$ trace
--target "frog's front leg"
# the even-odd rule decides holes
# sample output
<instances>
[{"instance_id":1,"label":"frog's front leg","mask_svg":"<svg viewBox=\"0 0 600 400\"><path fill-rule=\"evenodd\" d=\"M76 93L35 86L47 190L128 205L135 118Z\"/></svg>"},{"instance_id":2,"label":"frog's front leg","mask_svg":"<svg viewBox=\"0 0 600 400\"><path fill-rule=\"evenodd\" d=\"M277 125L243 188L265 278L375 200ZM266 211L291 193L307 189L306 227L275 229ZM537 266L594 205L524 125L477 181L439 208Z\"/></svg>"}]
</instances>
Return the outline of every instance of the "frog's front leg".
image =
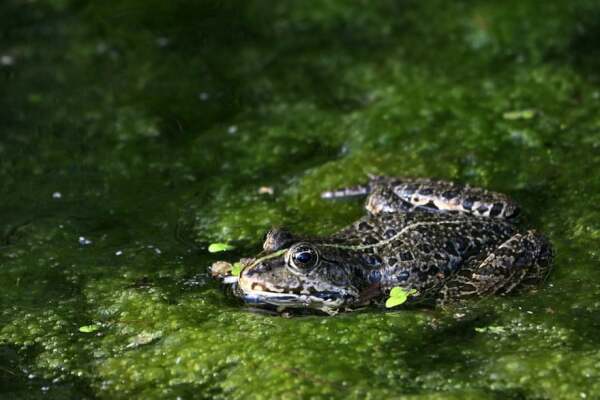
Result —
<instances>
[{"instance_id":1,"label":"frog's front leg","mask_svg":"<svg viewBox=\"0 0 600 400\"><path fill-rule=\"evenodd\" d=\"M503 294L510 293L516 286L532 286L542 281L547 275L551 266L552 252L551 247L547 239L534 231L529 231L524 234L516 234L492 251L483 261L474 259L466 265L447 281L441 291L440 301L464 298L472 296L482 296L494 294Z\"/></svg>"}]
</instances>

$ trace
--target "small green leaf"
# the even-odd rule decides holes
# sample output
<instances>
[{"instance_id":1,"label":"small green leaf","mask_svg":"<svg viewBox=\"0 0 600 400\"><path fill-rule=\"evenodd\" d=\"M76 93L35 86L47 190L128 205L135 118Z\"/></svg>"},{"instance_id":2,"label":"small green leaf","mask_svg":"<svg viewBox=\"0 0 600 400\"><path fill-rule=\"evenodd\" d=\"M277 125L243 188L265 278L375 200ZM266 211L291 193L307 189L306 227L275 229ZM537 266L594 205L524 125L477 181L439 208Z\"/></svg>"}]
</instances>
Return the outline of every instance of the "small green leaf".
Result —
<instances>
[{"instance_id":1,"label":"small green leaf","mask_svg":"<svg viewBox=\"0 0 600 400\"><path fill-rule=\"evenodd\" d=\"M100 327L99 325L91 324L92 325L87 325L79 327L79 332L86 333L92 333L100 329Z\"/></svg>"},{"instance_id":2,"label":"small green leaf","mask_svg":"<svg viewBox=\"0 0 600 400\"><path fill-rule=\"evenodd\" d=\"M406 296L416 294L418 290L414 289L411 289L407 291L401 287L394 287L390 292L390 297L402 296Z\"/></svg>"},{"instance_id":3,"label":"small green leaf","mask_svg":"<svg viewBox=\"0 0 600 400\"><path fill-rule=\"evenodd\" d=\"M231 275L234 276L240 276L241 272L243 268L242 264L239 262L235 262L232 267L231 271Z\"/></svg>"},{"instance_id":4,"label":"small green leaf","mask_svg":"<svg viewBox=\"0 0 600 400\"><path fill-rule=\"evenodd\" d=\"M385 304L386 308L391 308L402 304L406 302L409 296L416 294L418 290L412 289L408 291L400 287L395 287L390 291L390 295Z\"/></svg>"},{"instance_id":5,"label":"small green leaf","mask_svg":"<svg viewBox=\"0 0 600 400\"><path fill-rule=\"evenodd\" d=\"M407 297L391 297L387 299L385 304L386 308L391 308L402 304L407 301Z\"/></svg>"},{"instance_id":6,"label":"small green leaf","mask_svg":"<svg viewBox=\"0 0 600 400\"><path fill-rule=\"evenodd\" d=\"M235 247L226 243L213 243L209 245L208 250L210 253L214 253L218 252L227 251L234 249Z\"/></svg>"},{"instance_id":7,"label":"small green leaf","mask_svg":"<svg viewBox=\"0 0 600 400\"><path fill-rule=\"evenodd\" d=\"M507 120L529 119L533 118L535 115L535 111L530 109L525 109L527 110L521 110L505 112L502 117Z\"/></svg>"}]
</instances>

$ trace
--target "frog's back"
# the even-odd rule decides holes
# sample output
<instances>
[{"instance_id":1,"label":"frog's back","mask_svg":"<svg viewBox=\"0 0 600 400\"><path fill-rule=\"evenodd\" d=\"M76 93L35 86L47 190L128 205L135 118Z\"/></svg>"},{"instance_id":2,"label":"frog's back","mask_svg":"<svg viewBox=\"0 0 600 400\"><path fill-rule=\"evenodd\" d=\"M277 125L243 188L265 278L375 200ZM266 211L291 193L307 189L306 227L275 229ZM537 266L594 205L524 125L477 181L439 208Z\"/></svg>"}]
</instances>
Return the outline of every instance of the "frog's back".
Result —
<instances>
[{"instance_id":1,"label":"frog's back","mask_svg":"<svg viewBox=\"0 0 600 400\"><path fill-rule=\"evenodd\" d=\"M379 282L384 289L399 285L424 291L438 287L447 278L457 272L476 256L487 254L490 249L495 248L515 233L514 224L501 220L477 217L469 215L415 211L416 212L398 214L386 213L366 216L333 236L334 241L350 244L365 254L365 258L370 260L370 266L379 270Z\"/></svg>"}]
</instances>

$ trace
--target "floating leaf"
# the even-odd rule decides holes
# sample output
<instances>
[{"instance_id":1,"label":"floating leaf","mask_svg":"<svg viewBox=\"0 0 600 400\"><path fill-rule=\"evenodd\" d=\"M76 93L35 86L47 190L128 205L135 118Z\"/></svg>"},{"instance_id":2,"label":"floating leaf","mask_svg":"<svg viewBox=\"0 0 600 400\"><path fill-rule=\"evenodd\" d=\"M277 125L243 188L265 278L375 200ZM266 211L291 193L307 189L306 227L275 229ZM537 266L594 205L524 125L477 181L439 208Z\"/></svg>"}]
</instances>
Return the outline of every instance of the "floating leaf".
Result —
<instances>
[{"instance_id":1,"label":"floating leaf","mask_svg":"<svg viewBox=\"0 0 600 400\"><path fill-rule=\"evenodd\" d=\"M390 292L389 298L387 299L385 304L386 308L391 308L402 304L406 302L409 296L416 294L418 290L412 289L408 291L400 287L394 287Z\"/></svg>"},{"instance_id":2,"label":"floating leaf","mask_svg":"<svg viewBox=\"0 0 600 400\"><path fill-rule=\"evenodd\" d=\"M386 301L385 305L386 307L387 308L391 308L402 304L407 301L407 297L401 298L403 297L389 297Z\"/></svg>"},{"instance_id":3,"label":"floating leaf","mask_svg":"<svg viewBox=\"0 0 600 400\"><path fill-rule=\"evenodd\" d=\"M91 324L92 325L87 325L79 327L79 332L86 333L92 333L100 329L100 327L99 325Z\"/></svg>"},{"instance_id":4,"label":"floating leaf","mask_svg":"<svg viewBox=\"0 0 600 400\"><path fill-rule=\"evenodd\" d=\"M213 243L209 245L208 250L210 253L214 253L218 252L227 251L234 249L235 247L226 243Z\"/></svg>"},{"instance_id":5,"label":"floating leaf","mask_svg":"<svg viewBox=\"0 0 600 400\"><path fill-rule=\"evenodd\" d=\"M506 332L506 328L502 326L488 326L486 327L477 327L476 326L475 331L482 333L484 333L488 332L494 334L502 334Z\"/></svg>"},{"instance_id":6,"label":"floating leaf","mask_svg":"<svg viewBox=\"0 0 600 400\"><path fill-rule=\"evenodd\" d=\"M243 266L240 262L235 262L232 267L231 271L231 275L234 276L240 276Z\"/></svg>"},{"instance_id":7,"label":"floating leaf","mask_svg":"<svg viewBox=\"0 0 600 400\"><path fill-rule=\"evenodd\" d=\"M505 112L502 117L507 120L529 119L533 118L535 115L535 111L530 109L526 109L528 110L521 110Z\"/></svg>"}]
</instances>

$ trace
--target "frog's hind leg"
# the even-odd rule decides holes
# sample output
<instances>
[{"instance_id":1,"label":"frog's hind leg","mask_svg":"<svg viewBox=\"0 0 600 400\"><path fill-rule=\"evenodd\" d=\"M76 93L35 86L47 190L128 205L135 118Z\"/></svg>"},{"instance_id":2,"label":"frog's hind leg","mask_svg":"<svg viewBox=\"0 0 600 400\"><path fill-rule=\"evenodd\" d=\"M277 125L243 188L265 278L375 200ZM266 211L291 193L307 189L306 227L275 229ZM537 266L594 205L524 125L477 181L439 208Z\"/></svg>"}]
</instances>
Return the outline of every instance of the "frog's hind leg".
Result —
<instances>
[{"instance_id":1,"label":"frog's hind leg","mask_svg":"<svg viewBox=\"0 0 600 400\"><path fill-rule=\"evenodd\" d=\"M552 258L552 249L547 239L534 231L529 231L524 234L516 234L496 248L483 260L473 260L446 283L441 291L441 302L452 299L457 299L475 296L482 296L496 294L506 294L511 292L517 287L531 287L544 280L550 270Z\"/></svg>"},{"instance_id":2,"label":"frog's hind leg","mask_svg":"<svg viewBox=\"0 0 600 400\"><path fill-rule=\"evenodd\" d=\"M424 179L396 179L388 183L397 197L402 200L411 204L416 208L436 212L453 212L493 218L510 219L518 215L519 207L513 201L503 194L453 182Z\"/></svg>"},{"instance_id":3,"label":"frog's hind leg","mask_svg":"<svg viewBox=\"0 0 600 400\"><path fill-rule=\"evenodd\" d=\"M506 219L511 219L517 216L519 207L511 200L506 195L452 182L424 179L393 178L371 175L368 184L361 185L323 192L320 196L325 199L337 199L352 198L368 196L366 203L366 209L372 214L376 215L382 212L390 213L399 212L405 213L417 210L433 212L469 214L484 217Z\"/></svg>"}]
</instances>

